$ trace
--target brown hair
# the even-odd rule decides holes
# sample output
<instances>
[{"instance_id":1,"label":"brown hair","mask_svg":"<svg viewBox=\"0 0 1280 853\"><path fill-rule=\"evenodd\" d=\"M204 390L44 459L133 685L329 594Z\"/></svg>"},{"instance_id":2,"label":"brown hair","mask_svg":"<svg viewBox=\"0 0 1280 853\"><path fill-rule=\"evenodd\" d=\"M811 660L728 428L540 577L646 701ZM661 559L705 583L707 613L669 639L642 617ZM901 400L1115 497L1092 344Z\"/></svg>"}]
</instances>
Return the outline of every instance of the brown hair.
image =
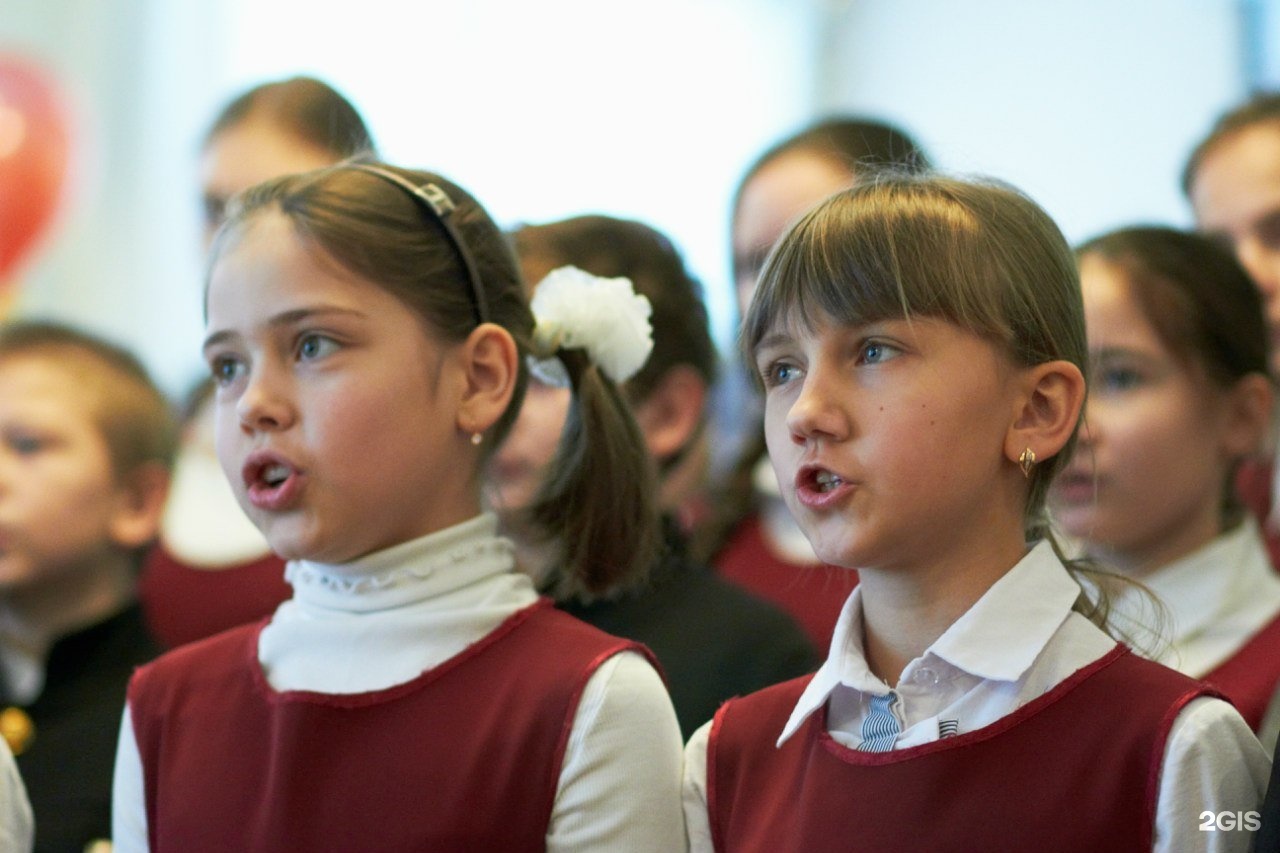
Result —
<instances>
[{"instance_id":1,"label":"brown hair","mask_svg":"<svg viewBox=\"0 0 1280 853\"><path fill-rule=\"evenodd\" d=\"M1139 226L1112 231L1086 241L1075 250L1078 257L1095 256L1116 267L1161 342L1185 368L1200 371L1217 387L1228 390L1248 374L1269 375L1269 337L1261 295L1233 254L1218 242L1201 235L1165 227ZM1223 517L1229 523L1240 515L1241 509L1234 485L1234 465L1223 486Z\"/></svg>"},{"instance_id":2,"label":"brown hair","mask_svg":"<svg viewBox=\"0 0 1280 853\"><path fill-rule=\"evenodd\" d=\"M375 147L369 130L355 107L331 85L312 77L297 76L261 84L238 95L221 110L204 136L204 146L209 145L220 133L251 118L264 118L299 140L331 153L336 161L350 156L373 153Z\"/></svg>"},{"instance_id":3,"label":"brown hair","mask_svg":"<svg viewBox=\"0 0 1280 853\"><path fill-rule=\"evenodd\" d=\"M911 135L893 124L876 119L850 116L831 116L808 125L776 142L759 155L741 176L732 197L730 224L731 232L736 225L743 196L748 185L762 170L781 157L793 154L805 154L832 164L848 172L850 184L884 170L919 175L930 170L930 161L925 151ZM766 452L763 434L757 425L737 454L732 467L715 490L713 518L692 536L692 550L703 559L712 560L732 535L737 526L751 513L755 502L754 476L757 464ZM733 278L739 277L741 264L735 253L731 260ZM750 364L742 364L739 369L752 372Z\"/></svg>"},{"instance_id":4,"label":"brown hair","mask_svg":"<svg viewBox=\"0 0 1280 853\"><path fill-rule=\"evenodd\" d=\"M441 223L418 199L393 183L346 163L334 167L268 181L245 192L236 203L212 253L214 265L224 248L253 217L267 210L283 213L302 240L326 254L344 268L396 296L445 341L462 342L477 325L477 304L461 254ZM655 489L640 432L617 388L579 349L559 352L572 380L574 400L555 461L534 519L550 538L567 544L566 574L588 591L598 592L645 573L657 553L658 531ZM436 184L454 204L449 221L473 262L491 321L503 327L514 337L520 352L516 389L502 419L485 435L488 450L502 441L518 413L528 379L525 358L534 324L519 269L505 235L470 194L440 175L369 163L418 185Z\"/></svg>"},{"instance_id":5,"label":"brown hair","mask_svg":"<svg viewBox=\"0 0 1280 853\"><path fill-rule=\"evenodd\" d=\"M176 450L178 428L174 411L137 358L122 348L82 331L52 322L24 321L0 326L0 361L13 358L41 358L65 370L78 389L85 392L86 406L92 406L94 419L107 447L115 475L121 479L147 463L158 463L167 469L171 467Z\"/></svg>"},{"instance_id":6,"label":"brown hair","mask_svg":"<svg viewBox=\"0 0 1280 853\"><path fill-rule=\"evenodd\" d=\"M731 209L735 220L745 187L766 166L783 155L794 153L807 153L847 169L852 179L860 172L874 172L888 169L920 174L931 168L925 151L908 133L889 123L873 119L832 116L816 122L778 141L758 156L743 174L734 193Z\"/></svg>"},{"instance_id":7,"label":"brown hair","mask_svg":"<svg viewBox=\"0 0 1280 853\"><path fill-rule=\"evenodd\" d=\"M552 268L569 264L601 277L626 277L632 281L635 291L647 298L652 308L653 350L641 370L626 382L625 392L634 400L643 402L669 370L678 365L690 365L708 385L716 378L717 354L711 337L701 284L689 273L679 252L664 234L639 222L598 215L585 215L544 224L524 225L513 231L514 246L527 271L533 263Z\"/></svg>"},{"instance_id":8,"label":"brown hair","mask_svg":"<svg viewBox=\"0 0 1280 853\"><path fill-rule=\"evenodd\" d=\"M1209 153L1223 141L1247 129L1264 124L1274 124L1280 131L1280 92L1259 92L1243 103L1219 117L1208 134L1193 150L1182 172L1181 186L1185 195L1190 197L1198 171Z\"/></svg>"},{"instance_id":9,"label":"brown hair","mask_svg":"<svg viewBox=\"0 0 1280 853\"><path fill-rule=\"evenodd\" d=\"M941 318L995 343L1016 364L1028 366L1064 359L1086 372L1087 347L1078 275L1072 250L1051 218L1028 197L1008 185L989 180L884 174L828 199L799 220L780 241L765 267L742 333L743 351L750 354L775 322L785 317L811 326L824 317L845 325L913 315ZM1069 459L1076 440L1075 432L1060 452L1039 462L1032 471L1024 515L1024 536L1028 541L1047 539L1063 559L1044 508L1049 484ZM1082 592L1076 608L1105 628L1108 609L1107 576L1063 558L1075 576L1089 575L1085 589L1096 590L1096 599Z\"/></svg>"}]
</instances>

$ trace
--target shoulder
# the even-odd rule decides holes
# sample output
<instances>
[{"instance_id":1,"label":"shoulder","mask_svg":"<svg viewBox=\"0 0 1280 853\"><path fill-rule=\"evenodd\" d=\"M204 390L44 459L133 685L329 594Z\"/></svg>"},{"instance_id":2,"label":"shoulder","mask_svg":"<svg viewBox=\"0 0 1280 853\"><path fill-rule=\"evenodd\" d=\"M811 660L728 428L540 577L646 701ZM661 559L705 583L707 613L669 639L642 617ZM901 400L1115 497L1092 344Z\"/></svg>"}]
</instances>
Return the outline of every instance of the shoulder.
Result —
<instances>
[{"instance_id":1,"label":"shoulder","mask_svg":"<svg viewBox=\"0 0 1280 853\"><path fill-rule=\"evenodd\" d=\"M745 721L778 722L776 727L779 732L794 709L812 678L811 673L761 689L741 697L736 697L725 702L715 716L712 736L718 735L731 721L735 724Z\"/></svg>"},{"instance_id":2,"label":"shoulder","mask_svg":"<svg viewBox=\"0 0 1280 853\"><path fill-rule=\"evenodd\" d=\"M213 682L226 677L231 671L240 671L256 658L257 639L266 620L264 620L233 628L211 637L178 647L169 651L135 671L129 687L131 703L137 695L163 689L171 690L181 685L191 685Z\"/></svg>"}]
</instances>

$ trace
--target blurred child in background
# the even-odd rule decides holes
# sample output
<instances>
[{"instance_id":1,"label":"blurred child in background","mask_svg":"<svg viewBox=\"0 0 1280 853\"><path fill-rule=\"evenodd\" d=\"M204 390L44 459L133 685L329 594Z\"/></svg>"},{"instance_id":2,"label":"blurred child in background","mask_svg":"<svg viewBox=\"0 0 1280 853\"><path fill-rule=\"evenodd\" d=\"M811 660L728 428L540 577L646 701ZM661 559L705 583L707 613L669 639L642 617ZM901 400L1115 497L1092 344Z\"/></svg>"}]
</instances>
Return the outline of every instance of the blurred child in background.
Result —
<instances>
[{"instance_id":1,"label":"blurred child in background","mask_svg":"<svg viewBox=\"0 0 1280 853\"><path fill-rule=\"evenodd\" d=\"M1120 229L1086 242L1078 251L1092 376L1086 414L1074 460L1055 482L1052 502L1058 523L1100 564L1140 580L1168 611L1152 611L1148 597L1130 589L1113 601L1115 620L1131 620L1135 637L1143 624L1165 630L1152 649L1160 662L1214 685L1228 697L1256 732L1280 677L1280 580L1272 569L1257 521L1243 509L1232 487L1238 466L1266 446L1273 404L1267 328L1258 291L1228 250L1204 237L1161 227Z\"/></svg>"},{"instance_id":2,"label":"blurred child in background","mask_svg":"<svg viewBox=\"0 0 1280 853\"><path fill-rule=\"evenodd\" d=\"M111 344L62 326L30 322L0 327L0 589L0 727L17 757L37 822L36 850L80 852L93 840L110 838L111 782L119 707L133 669L161 651L147 630L135 597L141 555L156 535L167 490L177 428L170 407L135 358Z\"/></svg>"},{"instance_id":3,"label":"blurred child in background","mask_svg":"<svg viewBox=\"0 0 1280 853\"><path fill-rule=\"evenodd\" d=\"M545 477L570 408L571 392L534 378L510 437L496 452L490 468L490 498L505 531L516 543L518 561L564 610L610 633L645 643L661 662L684 735L709 719L722 701L813 670L817 653L793 620L780 610L720 578L690 557L674 514L688 495L688 485L704 482L694 447L704 432L706 398L717 363L699 283L690 276L679 253L664 235L641 223L602 216L584 216L517 229L514 240L527 282L534 288L544 279L551 285L580 271L609 279L626 278L652 305L653 349L646 363L621 387L634 412L659 481L665 550L644 581L590 594L564 574L559 556L564 544L540 540L536 514L560 509L538 505L536 487Z\"/></svg>"}]
</instances>

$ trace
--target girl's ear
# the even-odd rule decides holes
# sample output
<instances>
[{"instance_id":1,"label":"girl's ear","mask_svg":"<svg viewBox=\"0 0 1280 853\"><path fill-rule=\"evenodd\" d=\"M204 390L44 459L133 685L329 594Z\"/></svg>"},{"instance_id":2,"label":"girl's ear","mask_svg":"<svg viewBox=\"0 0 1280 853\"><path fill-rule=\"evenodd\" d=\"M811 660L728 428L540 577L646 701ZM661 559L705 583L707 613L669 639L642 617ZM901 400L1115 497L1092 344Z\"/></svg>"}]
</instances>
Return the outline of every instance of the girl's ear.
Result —
<instances>
[{"instance_id":1,"label":"girl's ear","mask_svg":"<svg viewBox=\"0 0 1280 853\"><path fill-rule=\"evenodd\" d=\"M699 372L687 365L676 365L666 372L645 399L633 405L632 409L645 441L649 454L661 463L683 450L697 432L703 418L707 392L706 384Z\"/></svg>"},{"instance_id":2,"label":"girl's ear","mask_svg":"<svg viewBox=\"0 0 1280 853\"><path fill-rule=\"evenodd\" d=\"M463 384L457 416L457 428L466 435L483 433L499 420L509 404L513 394L518 374L518 348L511 334L501 326L491 323L483 323L473 330L463 344L459 354L463 372Z\"/></svg>"},{"instance_id":3,"label":"girl's ear","mask_svg":"<svg viewBox=\"0 0 1280 853\"><path fill-rule=\"evenodd\" d=\"M1252 373L1243 377L1223 396L1221 410L1224 418L1221 439L1221 449L1229 462L1234 462L1261 452L1270 434L1274 401L1274 391L1269 378L1259 373Z\"/></svg>"},{"instance_id":4,"label":"girl's ear","mask_svg":"<svg viewBox=\"0 0 1280 853\"><path fill-rule=\"evenodd\" d=\"M1059 360L1041 364L1025 370L1022 375L1022 389L1017 398L1014 417L1004 443L1004 454L1011 462L1018 463L1025 450L1031 450L1035 460L1043 461L1057 454L1067 443L1076 428L1086 395L1086 384L1080 369L1069 361Z\"/></svg>"}]
</instances>

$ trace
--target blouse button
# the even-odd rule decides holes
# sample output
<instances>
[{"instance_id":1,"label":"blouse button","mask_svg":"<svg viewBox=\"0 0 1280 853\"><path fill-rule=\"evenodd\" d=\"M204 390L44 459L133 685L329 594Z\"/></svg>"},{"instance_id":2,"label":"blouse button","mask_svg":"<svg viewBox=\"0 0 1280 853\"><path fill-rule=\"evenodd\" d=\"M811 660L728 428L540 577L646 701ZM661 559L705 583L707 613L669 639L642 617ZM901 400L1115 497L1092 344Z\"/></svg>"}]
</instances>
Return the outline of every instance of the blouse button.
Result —
<instances>
[{"instance_id":1,"label":"blouse button","mask_svg":"<svg viewBox=\"0 0 1280 853\"><path fill-rule=\"evenodd\" d=\"M915 677L917 683L928 686L936 686L940 680L938 673L932 669L927 667L923 667L917 670Z\"/></svg>"}]
</instances>

